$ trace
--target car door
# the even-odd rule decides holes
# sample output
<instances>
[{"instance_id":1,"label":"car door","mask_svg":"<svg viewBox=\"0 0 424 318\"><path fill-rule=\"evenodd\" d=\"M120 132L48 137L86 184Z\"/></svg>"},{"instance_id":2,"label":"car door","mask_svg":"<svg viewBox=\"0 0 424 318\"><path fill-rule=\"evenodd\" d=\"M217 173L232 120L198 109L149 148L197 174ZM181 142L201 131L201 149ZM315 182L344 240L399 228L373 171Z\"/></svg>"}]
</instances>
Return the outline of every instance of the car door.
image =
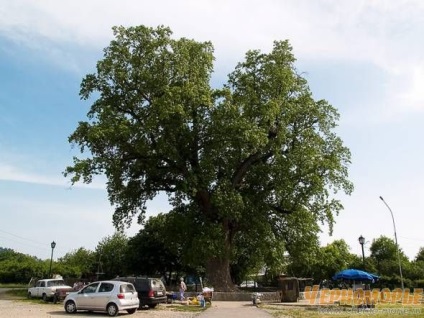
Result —
<instances>
[{"instance_id":1,"label":"car door","mask_svg":"<svg viewBox=\"0 0 424 318\"><path fill-rule=\"evenodd\" d=\"M80 309L85 309L90 310L94 309L95 295L99 286L100 282L96 282L88 285L78 292L78 297L76 297L77 308Z\"/></svg>"},{"instance_id":2,"label":"car door","mask_svg":"<svg viewBox=\"0 0 424 318\"><path fill-rule=\"evenodd\" d=\"M42 295L44 291L46 284L46 282L44 281L38 281L36 285L35 292L35 296L38 297L42 297Z\"/></svg>"},{"instance_id":3,"label":"car door","mask_svg":"<svg viewBox=\"0 0 424 318\"><path fill-rule=\"evenodd\" d=\"M109 282L101 282L97 292L94 295L94 299L93 303L96 309L101 310L105 310L110 298L112 297L112 293L114 289L114 284L113 284Z\"/></svg>"}]
</instances>

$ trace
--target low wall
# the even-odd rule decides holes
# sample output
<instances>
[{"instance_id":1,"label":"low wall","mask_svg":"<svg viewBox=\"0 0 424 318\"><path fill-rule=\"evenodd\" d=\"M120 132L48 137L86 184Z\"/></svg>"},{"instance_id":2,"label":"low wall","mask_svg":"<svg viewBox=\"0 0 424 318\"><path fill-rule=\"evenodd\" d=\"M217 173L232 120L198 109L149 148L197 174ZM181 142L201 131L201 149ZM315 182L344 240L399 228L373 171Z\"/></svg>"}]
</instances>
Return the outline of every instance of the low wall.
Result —
<instances>
[{"instance_id":1,"label":"low wall","mask_svg":"<svg viewBox=\"0 0 424 318\"><path fill-rule=\"evenodd\" d=\"M250 292L213 292L213 301L251 301L252 299L252 293ZM260 292L262 295L261 299L262 301L277 302L281 301L281 297L279 292ZM194 297L198 294L194 292L186 292L185 295L187 297Z\"/></svg>"}]
</instances>

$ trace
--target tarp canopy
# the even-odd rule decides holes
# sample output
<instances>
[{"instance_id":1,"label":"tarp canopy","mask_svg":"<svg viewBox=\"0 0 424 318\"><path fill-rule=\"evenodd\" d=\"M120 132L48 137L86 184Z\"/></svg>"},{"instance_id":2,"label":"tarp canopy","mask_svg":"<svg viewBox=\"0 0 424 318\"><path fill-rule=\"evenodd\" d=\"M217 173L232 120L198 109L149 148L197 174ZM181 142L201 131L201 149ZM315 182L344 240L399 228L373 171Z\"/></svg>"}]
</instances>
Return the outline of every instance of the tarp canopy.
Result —
<instances>
[{"instance_id":1,"label":"tarp canopy","mask_svg":"<svg viewBox=\"0 0 424 318\"><path fill-rule=\"evenodd\" d=\"M338 280L343 279L347 280L360 281L369 281L373 282L377 280L378 280L379 276L360 270L356 269L347 269L339 272L333 276L333 280Z\"/></svg>"}]
</instances>

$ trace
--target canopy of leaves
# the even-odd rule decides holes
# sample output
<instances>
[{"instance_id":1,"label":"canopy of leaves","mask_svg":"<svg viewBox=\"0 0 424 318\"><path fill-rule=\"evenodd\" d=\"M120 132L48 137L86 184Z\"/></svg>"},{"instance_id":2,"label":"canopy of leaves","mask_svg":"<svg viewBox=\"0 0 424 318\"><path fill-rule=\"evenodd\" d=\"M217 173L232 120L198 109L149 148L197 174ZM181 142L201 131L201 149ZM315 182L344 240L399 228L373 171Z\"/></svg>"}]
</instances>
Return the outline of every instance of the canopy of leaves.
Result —
<instances>
[{"instance_id":1,"label":"canopy of leaves","mask_svg":"<svg viewBox=\"0 0 424 318\"><path fill-rule=\"evenodd\" d=\"M11 249L0 249L0 283L24 283L26 284L30 281L31 277L41 277L48 271L47 266L44 266L41 260L40 260L35 257L16 252Z\"/></svg>"},{"instance_id":2,"label":"canopy of leaves","mask_svg":"<svg viewBox=\"0 0 424 318\"><path fill-rule=\"evenodd\" d=\"M347 168L350 161L350 153L333 131L339 116L336 109L323 100L315 101L305 79L298 74L294 66L295 59L288 41L276 41L269 54L254 50L247 52L244 61L238 64L221 89L211 89L210 83L214 57L211 43L184 39L172 39L170 29L165 27L151 28L139 27L114 27L115 38L104 51L104 58L97 63L97 71L83 78L80 94L84 100L96 96L88 115L88 121L81 122L68 140L80 148L84 158L74 158L74 164L66 169L65 175L72 174L72 181L90 182L95 174L106 174L110 202L115 206L114 223L117 227L130 223L135 215L143 219L147 202L161 192L166 192L175 210L186 215L185 229L194 222L196 231L208 234L195 236L200 240L208 240L208 244L197 244L199 250L206 248L209 256L225 259L236 257L235 241L249 240L253 248L256 243L270 246L286 237L300 246L309 242L305 228L310 228L312 238L319 230L317 223L328 223L331 232L335 216L343 206L331 195L339 190L350 193L353 185L347 180ZM264 241L258 240L258 233L263 235ZM305 218L290 215L297 215L309 215Z\"/></svg>"},{"instance_id":3,"label":"canopy of leaves","mask_svg":"<svg viewBox=\"0 0 424 318\"><path fill-rule=\"evenodd\" d=\"M127 247L128 239L125 234L118 231L112 235L104 238L100 241L96 247L95 256L97 268L97 274L100 278L105 279L109 279L113 278L117 276L123 276L126 272L126 263Z\"/></svg>"},{"instance_id":4,"label":"canopy of leaves","mask_svg":"<svg viewBox=\"0 0 424 318\"><path fill-rule=\"evenodd\" d=\"M370 257L374 260L376 269L379 275L383 275L387 277L393 277L399 275L399 269L398 248L395 242L391 239L385 236L380 236L378 239L374 239L370 247L371 254ZM406 268L405 267L408 262L408 258L406 257L401 249L399 249L399 254L402 267Z\"/></svg>"},{"instance_id":5,"label":"canopy of leaves","mask_svg":"<svg viewBox=\"0 0 424 318\"><path fill-rule=\"evenodd\" d=\"M159 214L148 219L143 229L133 237L129 239L126 259L129 273L133 273L137 275L160 275L169 279L171 273L178 273L186 270L185 262L182 261L182 257L181 234L178 230L179 229L174 223L170 225L169 218L169 214ZM185 235L183 239L188 239Z\"/></svg>"},{"instance_id":6,"label":"canopy of leaves","mask_svg":"<svg viewBox=\"0 0 424 318\"><path fill-rule=\"evenodd\" d=\"M296 259L296 261L291 263L289 267L289 272L295 276L312 278L317 282L325 280L330 280L338 271L352 267L358 257L350 253L350 248L344 240L336 240L322 247L317 247L311 251L310 255L305 255L305 258L301 259Z\"/></svg>"},{"instance_id":7,"label":"canopy of leaves","mask_svg":"<svg viewBox=\"0 0 424 318\"><path fill-rule=\"evenodd\" d=\"M424 262L424 248L422 247L421 246L415 258L415 262L416 260L417 262L420 261Z\"/></svg>"},{"instance_id":8,"label":"canopy of leaves","mask_svg":"<svg viewBox=\"0 0 424 318\"><path fill-rule=\"evenodd\" d=\"M96 256L94 252L81 247L80 248L66 254L61 258L58 259L58 262L64 264L69 268L73 268L74 272L75 272L74 277L80 278L84 278L93 277L97 269L97 265Z\"/></svg>"}]
</instances>

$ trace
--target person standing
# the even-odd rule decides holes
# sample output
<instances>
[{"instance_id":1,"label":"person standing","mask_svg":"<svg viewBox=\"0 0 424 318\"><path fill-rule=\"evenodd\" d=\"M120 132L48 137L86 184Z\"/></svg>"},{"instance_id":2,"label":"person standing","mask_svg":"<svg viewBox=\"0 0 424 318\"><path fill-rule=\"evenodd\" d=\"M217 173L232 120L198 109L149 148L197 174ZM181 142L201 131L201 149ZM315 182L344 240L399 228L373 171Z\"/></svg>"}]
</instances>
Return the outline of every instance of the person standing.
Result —
<instances>
[{"instance_id":1,"label":"person standing","mask_svg":"<svg viewBox=\"0 0 424 318\"><path fill-rule=\"evenodd\" d=\"M184 294L187 288L186 284L185 283L183 278L181 276L180 281L180 299L181 301L185 300L185 298Z\"/></svg>"}]
</instances>

